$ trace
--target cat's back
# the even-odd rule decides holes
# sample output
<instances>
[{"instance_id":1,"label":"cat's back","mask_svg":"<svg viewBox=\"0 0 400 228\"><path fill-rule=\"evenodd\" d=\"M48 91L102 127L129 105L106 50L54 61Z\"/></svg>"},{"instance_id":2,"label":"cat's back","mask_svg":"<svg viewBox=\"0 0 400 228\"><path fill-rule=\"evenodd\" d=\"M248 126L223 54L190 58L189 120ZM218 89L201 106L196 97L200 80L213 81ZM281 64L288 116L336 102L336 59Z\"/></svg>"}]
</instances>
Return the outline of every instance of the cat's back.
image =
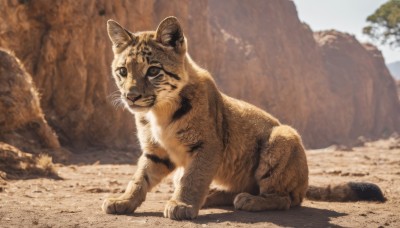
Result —
<instances>
[{"instance_id":1,"label":"cat's back","mask_svg":"<svg viewBox=\"0 0 400 228\"><path fill-rule=\"evenodd\" d=\"M225 117L232 127L241 132L245 131L249 132L262 132L275 126L280 125L280 122L274 117L270 114L259 108L247 102L223 94L223 101L224 107Z\"/></svg>"}]
</instances>

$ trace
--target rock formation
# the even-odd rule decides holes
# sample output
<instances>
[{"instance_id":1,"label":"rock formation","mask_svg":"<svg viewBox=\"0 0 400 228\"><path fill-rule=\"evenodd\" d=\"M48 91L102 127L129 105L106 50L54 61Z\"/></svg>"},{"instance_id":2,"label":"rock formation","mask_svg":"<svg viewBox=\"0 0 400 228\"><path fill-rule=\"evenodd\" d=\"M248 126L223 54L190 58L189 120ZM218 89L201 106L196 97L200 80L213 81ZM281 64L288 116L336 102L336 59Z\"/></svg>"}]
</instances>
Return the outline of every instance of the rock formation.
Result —
<instances>
[{"instance_id":1,"label":"rock formation","mask_svg":"<svg viewBox=\"0 0 400 228\"><path fill-rule=\"evenodd\" d=\"M155 29L160 20L169 15L176 15L182 23L188 39L189 51L195 60L213 74L222 91L260 106L279 118L284 123L292 125L300 131L308 147L321 147L336 143L347 143L361 135L375 137L395 131L400 131L399 102L395 95L394 82L386 77L387 70L382 64L382 56L370 46L363 47L354 39L345 39L339 42L339 55L332 54L334 47L323 43L321 34L314 37L310 28L299 21L294 3L288 0L256 0L244 3L239 0L226 2L217 0L179 1L142 0L113 2L104 0L75 1L71 0L49 2L45 0L25 1L0 1L0 46L14 51L23 62L40 92L42 104L47 120L57 133L62 144L79 148L89 146L119 148L134 147L137 141L131 114L112 105L115 88L110 72L112 54L105 27L106 21L111 18L118 21L132 31ZM352 66L340 58L346 58L357 64ZM366 79L362 84L355 82ZM347 50L358 51L352 54ZM338 41L342 35L337 33ZM356 53L362 53L359 59Z\"/></svg>"},{"instance_id":2,"label":"rock formation","mask_svg":"<svg viewBox=\"0 0 400 228\"><path fill-rule=\"evenodd\" d=\"M58 139L45 120L43 112L40 106L39 97L31 77L25 70L17 58L11 53L0 48L0 149L0 179L11 178L18 178L35 175L55 175L52 165L52 156L59 161L67 158L68 152L60 147ZM30 153L22 152L25 151Z\"/></svg>"},{"instance_id":3,"label":"rock formation","mask_svg":"<svg viewBox=\"0 0 400 228\"><path fill-rule=\"evenodd\" d=\"M47 123L44 117L44 115L40 106L39 97L35 87L32 83L32 78L25 70L18 60L8 51L0 49L0 137L1 141L24 147L29 151L33 148L45 148L56 149L60 147L57 137Z\"/></svg>"},{"instance_id":4,"label":"rock formation","mask_svg":"<svg viewBox=\"0 0 400 228\"><path fill-rule=\"evenodd\" d=\"M326 71L328 75L330 89L336 100L333 100L332 105L334 111L331 120L337 126L333 130L336 134L334 136L338 142L346 142L347 139L351 140L361 135L373 138L388 136L393 132L399 129L400 117L400 108L398 100L396 98L396 86L384 62L381 52L374 46L370 44L360 44L353 36L335 31L319 32L314 34L321 51Z\"/></svg>"},{"instance_id":5,"label":"rock formation","mask_svg":"<svg viewBox=\"0 0 400 228\"><path fill-rule=\"evenodd\" d=\"M1 185L5 185L5 180L10 179L22 179L36 177L40 176L41 177L45 176L52 178L59 179L51 157L45 154L42 154L33 156L32 154L23 152L17 148L11 145L1 142L0 143L0 193L2 189Z\"/></svg>"}]
</instances>

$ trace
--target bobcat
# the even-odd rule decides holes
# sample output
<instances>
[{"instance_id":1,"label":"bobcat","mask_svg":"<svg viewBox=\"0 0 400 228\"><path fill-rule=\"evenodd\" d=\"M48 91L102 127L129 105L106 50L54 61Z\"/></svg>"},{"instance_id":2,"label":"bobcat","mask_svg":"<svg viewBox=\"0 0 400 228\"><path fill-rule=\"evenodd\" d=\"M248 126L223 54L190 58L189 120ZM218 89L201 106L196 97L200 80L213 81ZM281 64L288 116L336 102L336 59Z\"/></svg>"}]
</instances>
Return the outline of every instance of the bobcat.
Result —
<instances>
[{"instance_id":1,"label":"bobcat","mask_svg":"<svg viewBox=\"0 0 400 228\"><path fill-rule=\"evenodd\" d=\"M156 31L131 33L114 21L108 20L108 33L113 45L114 59L112 63L112 71L123 101L127 108L134 114L141 148L143 152L138 162L138 167L124 194L117 198L110 198L105 200L102 207L106 213L117 214L132 213L145 199L147 193L165 177L177 169L174 180L175 190L171 199L167 202L163 216L177 220L192 219L197 216L200 208L233 204L236 209L249 211L284 210L300 205L308 190L308 169L305 151L299 134L292 128L282 124L275 118L257 107L225 95L219 91L210 73L196 65L187 53L187 44L181 25L175 17L168 17L161 22ZM309 188L309 197L316 199L333 200L384 199L377 185L365 183L348 183L333 187Z\"/></svg>"}]
</instances>

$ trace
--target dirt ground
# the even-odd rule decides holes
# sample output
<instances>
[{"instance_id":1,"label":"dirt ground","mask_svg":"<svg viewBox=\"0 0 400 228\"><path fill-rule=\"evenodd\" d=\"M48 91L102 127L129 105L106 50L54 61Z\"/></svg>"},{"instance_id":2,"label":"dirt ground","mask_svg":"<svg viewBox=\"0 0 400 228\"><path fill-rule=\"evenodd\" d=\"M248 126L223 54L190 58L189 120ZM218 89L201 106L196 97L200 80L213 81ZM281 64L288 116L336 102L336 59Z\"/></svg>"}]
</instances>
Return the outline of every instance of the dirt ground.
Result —
<instances>
[{"instance_id":1,"label":"dirt ground","mask_svg":"<svg viewBox=\"0 0 400 228\"><path fill-rule=\"evenodd\" d=\"M310 184L315 185L323 185L348 181L369 181L379 185L388 199L386 203L364 202L353 202L343 203L321 202L305 200L302 207L296 208L286 211L273 211L254 213L236 211L232 208L207 209L201 210L198 218L192 221L174 221L163 218L162 214L165 203L169 198L173 190L170 180L166 180L151 192L140 208L132 215L108 215L103 213L100 207L104 199L111 195L116 195L123 191L136 167L128 164L136 158L129 152L118 155L114 151L106 151L99 153L91 152L75 155L69 165L57 165L58 173L62 180L43 178L9 181L0 183L0 227L226 227L338 227L400 227L400 140L393 139L387 140L382 140L351 149L343 147L331 147L319 150L311 150L307 152L310 169Z\"/></svg>"}]
</instances>

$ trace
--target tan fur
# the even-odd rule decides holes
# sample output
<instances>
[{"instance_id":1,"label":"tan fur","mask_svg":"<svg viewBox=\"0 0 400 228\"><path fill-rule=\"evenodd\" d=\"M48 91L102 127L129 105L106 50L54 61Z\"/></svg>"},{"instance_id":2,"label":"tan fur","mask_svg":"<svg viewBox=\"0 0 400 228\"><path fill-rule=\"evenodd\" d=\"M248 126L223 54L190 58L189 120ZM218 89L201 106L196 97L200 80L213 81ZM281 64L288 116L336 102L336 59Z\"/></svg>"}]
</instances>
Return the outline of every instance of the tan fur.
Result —
<instances>
[{"instance_id":1,"label":"tan fur","mask_svg":"<svg viewBox=\"0 0 400 228\"><path fill-rule=\"evenodd\" d=\"M307 192L307 198L315 200L328 201L356 201L357 199L357 195L355 194L347 183L343 183L337 185L324 187L320 187L310 186Z\"/></svg>"},{"instance_id":2,"label":"tan fur","mask_svg":"<svg viewBox=\"0 0 400 228\"><path fill-rule=\"evenodd\" d=\"M278 120L260 109L245 102L226 96L220 92L210 74L196 65L187 53L186 41L176 17L168 17L160 24L156 32L130 33L114 21L108 21L108 29L115 56L112 66L114 76L121 92L121 97L127 108L135 114L138 135L143 153L138 163L138 170L122 196L105 200L103 210L108 213L132 213L145 199L146 193L165 177L176 169L174 194L165 207L164 216L178 220L195 218L202 206L234 205L236 209L251 211L286 209L301 204L308 188L308 169L305 152L300 136L293 128L280 124ZM151 76L151 66L158 66L157 76ZM124 77L124 70L120 67L125 67L128 73Z\"/></svg>"}]
</instances>

